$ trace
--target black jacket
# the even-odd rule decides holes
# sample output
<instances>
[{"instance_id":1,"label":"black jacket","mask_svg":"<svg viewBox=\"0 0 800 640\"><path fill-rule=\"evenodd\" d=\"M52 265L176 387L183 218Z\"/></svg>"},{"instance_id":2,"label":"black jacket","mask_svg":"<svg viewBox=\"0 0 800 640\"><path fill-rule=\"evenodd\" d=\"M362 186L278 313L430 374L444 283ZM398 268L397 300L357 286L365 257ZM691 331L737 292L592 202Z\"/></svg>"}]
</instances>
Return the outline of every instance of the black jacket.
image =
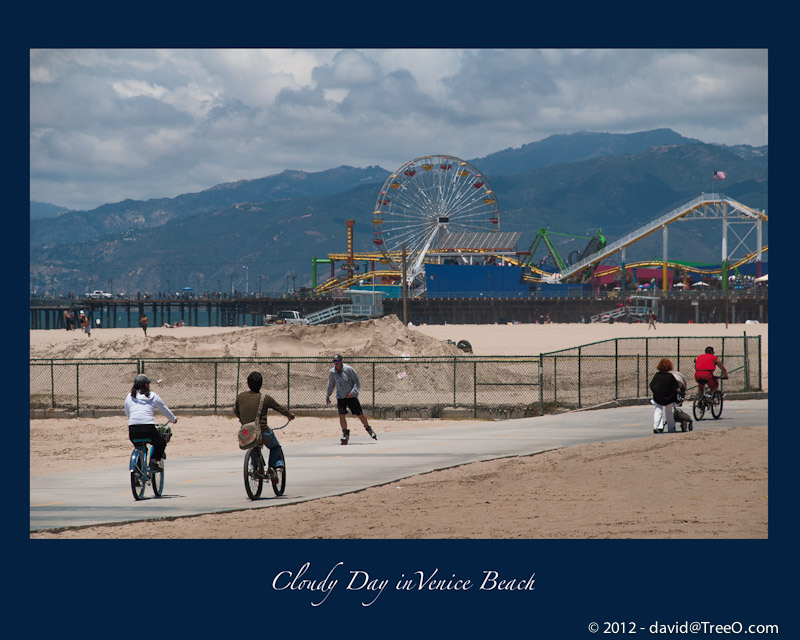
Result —
<instances>
[{"instance_id":1,"label":"black jacket","mask_svg":"<svg viewBox=\"0 0 800 640\"><path fill-rule=\"evenodd\" d=\"M679 385L677 380L669 371L664 372L657 372L654 376L650 383L650 388L653 393L653 400L660 405L666 405L677 401L677 393L679 389Z\"/></svg>"}]
</instances>

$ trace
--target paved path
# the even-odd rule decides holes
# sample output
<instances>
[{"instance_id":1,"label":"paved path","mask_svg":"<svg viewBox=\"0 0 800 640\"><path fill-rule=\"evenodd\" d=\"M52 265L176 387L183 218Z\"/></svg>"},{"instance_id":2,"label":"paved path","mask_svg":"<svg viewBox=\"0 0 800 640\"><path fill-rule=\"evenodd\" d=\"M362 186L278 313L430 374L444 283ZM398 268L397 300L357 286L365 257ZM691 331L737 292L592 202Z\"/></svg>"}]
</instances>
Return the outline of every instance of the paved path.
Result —
<instances>
[{"instance_id":1,"label":"paved path","mask_svg":"<svg viewBox=\"0 0 800 640\"><path fill-rule=\"evenodd\" d=\"M260 500L248 501L243 484L243 453L168 459L164 496L156 500L148 486L145 500L135 501L131 493L126 459L113 467L35 476L30 479L30 531L175 517L269 507L347 493L431 471L472 462L511 456L534 454L553 449L582 444L647 437L682 437L682 433L658 435L652 433L652 406L645 405L494 422L468 422L463 425L378 434L378 441L371 440L361 428L353 428L349 446L341 446L337 438L283 446L287 461L287 485L285 495L277 498L266 483ZM727 401L721 420L705 419L694 424L696 432L737 426L766 426L768 421L768 400Z\"/></svg>"}]
</instances>

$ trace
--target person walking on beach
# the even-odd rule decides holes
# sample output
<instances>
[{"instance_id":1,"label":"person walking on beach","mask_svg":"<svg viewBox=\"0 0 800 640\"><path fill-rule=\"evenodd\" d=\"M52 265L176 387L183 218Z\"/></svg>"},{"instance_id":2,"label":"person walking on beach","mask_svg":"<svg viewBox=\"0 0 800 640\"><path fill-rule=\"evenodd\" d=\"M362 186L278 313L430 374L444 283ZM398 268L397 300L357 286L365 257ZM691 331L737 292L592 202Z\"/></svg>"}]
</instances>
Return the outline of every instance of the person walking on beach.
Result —
<instances>
[{"instance_id":1,"label":"person walking on beach","mask_svg":"<svg viewBox=\"0 0 800 640\"><path fill-rule=\"evenodd\" d=\"M159 432L154 423L154 414L156 409L172 423L177 423L177 419L159 396L150 390L151 379L141 374L135 377L132 389L125 399L124 409L129 422L129 438L133 443L137 439L147 438L151 440L153 447L150 463L150 468L156 471L161 469L160 462L165 454L166 440Z\"/></svg>"},{"instance_id":2,"label":"person walking on beach","mask_svg":"<svg viewBox=\"0 0 800 640\"><path fill-rule=\"evenodd\" d=\"M143 330L145 336L146 338L147 333L147 329L149 322L149 320L145 314L142 314L139 320L139 323Z\"/></svg>"},{"instance_id":3,"label":"person walking on beach","mask_svg":"<svg viewBox=\"0 0 800 640\"><path fill-rule=\"evenodd\" d=\"M91 325L89 320L82 311L79 318L79 325L89 338L91 334Z\"/></svg>"},{"instance_id":4,"label":"person walking on beach","mask_svg":"<svg viewBox=\"0 0 800 640\"><path fill-rule=\"evenodd\" d=\"M676 432L674 413L679 387L679 381L672 375L673 365L669 359L663 358L657 364L657 371L651 381L649 386L653 394L651 401L655 408L653 426L654 433L663 433L662 419L666 421L668 432L672 433Z\"/></svg>"},{"instance_id":5,"label":"person walking on beach","mask_svg":"<svg viewBox=\"0 0 800 640\"><path fill-rule=\"evenodd\" d=\"M262 407L260 416L258 416L262 433L262 440L269 450L269 456L268 467L284 466L282 449L274 432L267 425L267 413L270 408L287 417L291 422L296 416L276 401L269 394L264 394L263 402L260 403L263 378L260 372L254 371L249 374L247 379L248 391L244 391L238 394L233 409L234 415L239 419L241 424L256 421L258 409Z\"/></svg>"},{"instance_id":6,"label":"person walking on beach","mask_svg":"<svg viewBox=\"0 0 800 640\"><path fill-rule=\"evenodd\" d=\"M333 366L329 371L329 376L326 394L326 406L331 404L330 398L332 391L336 388L339 420L342 433L341 444L346 445L349 441L350 431L347 427L346 415L348 408L353 415L357 416L370 436L376 440L377 436L369 424L358 399L360 387L360 382L357 374L351 366L343 363L341 355L337 354L333 356Z\"/></svg>"},{"instance_id":7,"label":"person walking on beach","mask_svg":"<svg viewBox=\"0 0 800 640\"><path fill-rule=\"evenodd\" d=\"M648 330L652 327L655 331L656 329L656 317L655 313L651 310L648 314L649 321Z\"/></svg>"}]
</instances>

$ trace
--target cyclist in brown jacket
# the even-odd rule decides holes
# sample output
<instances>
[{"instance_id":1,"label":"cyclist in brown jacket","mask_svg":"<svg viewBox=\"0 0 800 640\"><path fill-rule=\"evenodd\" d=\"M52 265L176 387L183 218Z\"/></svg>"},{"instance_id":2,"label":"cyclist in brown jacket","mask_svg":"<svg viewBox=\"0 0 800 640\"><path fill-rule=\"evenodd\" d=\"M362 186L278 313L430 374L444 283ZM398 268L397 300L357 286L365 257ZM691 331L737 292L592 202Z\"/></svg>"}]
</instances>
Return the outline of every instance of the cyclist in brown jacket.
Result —
<instances>
[{"instance_id":1,"label":"cyclist in brown jacket","mask_svg":"<svg viewBox=\"0 0 800 640\"><path fill-rule=\"evenodd\" d=\"M274 432L267 425L267 413L270 408L287 417L291 422L296 416L276 401L270 395L265 394L261 415L258 420L262 431L262 440L269 449L269 460L268 465L273 468L283 465L282 449ZM247 382L249 390L241 392L236 399L233 411L242 424L255 421L261 395L260 391L263 383L263 379L261 373L254 371L248 375Z\"/></svg>"}]
</instances>

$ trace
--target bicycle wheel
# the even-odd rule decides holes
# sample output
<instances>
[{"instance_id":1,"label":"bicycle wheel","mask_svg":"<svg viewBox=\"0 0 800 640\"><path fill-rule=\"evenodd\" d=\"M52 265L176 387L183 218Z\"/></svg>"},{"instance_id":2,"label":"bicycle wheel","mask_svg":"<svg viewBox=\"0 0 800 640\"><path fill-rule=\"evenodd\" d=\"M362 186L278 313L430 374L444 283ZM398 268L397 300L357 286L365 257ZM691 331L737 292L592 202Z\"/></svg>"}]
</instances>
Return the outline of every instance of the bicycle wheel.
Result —
<instances>
[{"instance_id":1,"label":"bicycle wheel","mask_svg":"<svg viewBox=\"0 0 800 640\"><path fill-rule=\"evenodd\" d=\"M276 496L281 496L284 494L286 482L286 474L285 459L282 458L284 463L283 466L273 468L273 472L274 474L271 481L272 483L273 490Z\"/></svg>"},{"instance_id":2,"label":"bicycle wheel","mask_svg":"<svg viewBox=\"0 0 800 640\"><path fill-rule=\"evenodd\" d=\"M132 459L133 467L130 472L131 489L135 500L139 500L143 499L146 486L146 483L143 471L144 459L146 457L138 447L132 452Z\"/></svg>"},{"instance_id":3,"label":"bicycle wheel","mask_svg":"<svg viewBox=\"0 0 800 640\"><path fill-rule=\"evenodd\" d=\"M722 413L723 407L723 397L721 391L717 390L712 395L711 413L714 419L719 419Z\"/></svg>"},{"instance_id":4,"label":"bicycle wheel","mask_svg":"<svg viewBox=\"0 0 800 640\"><path fill-rule=\"evenodd\" d=\"M249 499L253 500L259 498L263 487L263 458L261 454L260 447L253 447L246 452L244 459L244 482L246 491Z\"/></svg>"},{"instance_id":5,"label":"bicycle wheel","mask_svg":"<svg viewBox=\"0 0 800 640\"><path fill-rule=\"evenodd\" d=\"M166 457L163 457L160 462L161 470L156 472L152 472L151 479L153 490L156 497L161 497L163 492L164 478L164 469L165 465Z\"/></svg>"},{"instance_id":6,"label":"bicycle wheel","mask_svg":"<svg viewBox=\"0 0 800 640\"><path fill-rule=\"evenodd\" d=\"M698 399L696 396L693 401L693 414L696 420L700 420L703 418L705 411L705 399L702 397Z\"/></svg>"}]
</instances>

